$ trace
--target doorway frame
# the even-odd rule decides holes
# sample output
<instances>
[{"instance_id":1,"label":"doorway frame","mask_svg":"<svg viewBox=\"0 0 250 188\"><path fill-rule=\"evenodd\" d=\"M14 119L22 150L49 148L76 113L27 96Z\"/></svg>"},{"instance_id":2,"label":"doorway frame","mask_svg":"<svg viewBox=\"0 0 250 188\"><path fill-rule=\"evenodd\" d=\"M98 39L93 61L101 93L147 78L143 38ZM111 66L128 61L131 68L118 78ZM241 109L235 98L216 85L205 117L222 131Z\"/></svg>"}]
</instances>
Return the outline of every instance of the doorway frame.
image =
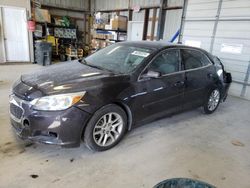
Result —
<instances>
[{"instance_id":1,"label":"doorway frame","mask_svg":"<svg viewBox=\"0 0 250 188\"><path fill-rule=\"evenodd\" d=\"M3 18L4 20L3 15L3 8L10 8L22 10L25 12L25 19L27 20L28 13L26 8L13 6L0 5L0 25L3 27L0 27L0 39L2 44L1 47L2 45L3 59L3 63L13 63L11 62L15 63L16 61L7 61L6 50L5 42L4 37L5 39L4 33ZM30 40L29 33L28 29L26 30L27 34L28 50L28 61L17 61L19 62L30 62L31 60L30 44ZM1 65L1 61L0 63ZM26 26L27 28L27 25Z\"/></svg>"}]
</instances>

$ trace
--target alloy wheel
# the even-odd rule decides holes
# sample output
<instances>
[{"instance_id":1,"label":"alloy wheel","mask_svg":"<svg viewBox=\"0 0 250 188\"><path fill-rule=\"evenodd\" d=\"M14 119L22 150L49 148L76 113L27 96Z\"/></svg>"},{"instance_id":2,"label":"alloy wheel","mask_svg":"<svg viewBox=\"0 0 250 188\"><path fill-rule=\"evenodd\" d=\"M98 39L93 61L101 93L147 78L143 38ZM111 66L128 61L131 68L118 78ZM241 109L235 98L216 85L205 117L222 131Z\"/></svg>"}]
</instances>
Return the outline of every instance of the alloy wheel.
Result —
<instances>
[{"instance_id":1,"label":"alloy wheel","mask_svg":"<svg viewBox=\"0 0 250 188\"><path fill-rule=\"evenodd\" d=\"M122 117L117 113L113 112L103 115L97 122L93 130L93 137L96 144L100 146L105 147L110 145L114 143L120 136L121 135L124 124Z\"/></svg>"},{"instance_id":2,"label":"alloy wheel","mask_svg":"<svg viewBox=\"0 0 250 188\"><path fill-rule=\"evenodd\" d=\"M218 105L220 100L220 93L218 89L216 89L212 91L209 98L208 103L208 110L210 111L214 111Z\"/></svg>"}]
</instances>

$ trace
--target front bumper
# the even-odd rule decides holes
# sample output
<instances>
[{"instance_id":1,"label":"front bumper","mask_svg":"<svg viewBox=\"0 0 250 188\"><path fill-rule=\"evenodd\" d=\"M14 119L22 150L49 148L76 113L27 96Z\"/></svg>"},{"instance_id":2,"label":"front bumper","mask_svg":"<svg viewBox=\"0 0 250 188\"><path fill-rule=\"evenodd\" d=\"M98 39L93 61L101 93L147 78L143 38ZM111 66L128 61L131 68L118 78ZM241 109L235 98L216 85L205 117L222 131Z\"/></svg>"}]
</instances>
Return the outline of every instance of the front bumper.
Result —
<instances>
[{"instance_id":1,"label":"front bumper","mask_svg":"<svg viewBox=\"0 0 250 188\"><path fill-rule=\"evenodd\" d=\"M13 127L18 136L23 139L27 139L36 142L48 144L52 144L59 145L65 147L76 147L80 146L82 132L90 117L90 114L76 107L72 107L66 110L60 111L41 111L33 110L28 102L20 99L12 94L10 101L10 120Z\"/></svg>"}]
</instances>

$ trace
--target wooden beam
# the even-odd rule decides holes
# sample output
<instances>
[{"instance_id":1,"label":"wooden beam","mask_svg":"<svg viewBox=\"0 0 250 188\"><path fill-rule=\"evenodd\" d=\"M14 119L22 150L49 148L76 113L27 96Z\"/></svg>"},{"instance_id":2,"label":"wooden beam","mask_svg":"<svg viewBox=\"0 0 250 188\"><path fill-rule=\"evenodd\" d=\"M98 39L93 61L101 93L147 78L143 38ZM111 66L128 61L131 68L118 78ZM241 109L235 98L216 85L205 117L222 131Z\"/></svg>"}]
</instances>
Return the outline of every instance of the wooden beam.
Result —
<instances>
[{"instance_id":1,"label":"wooden beam","mask_svg":"<svg viewBox=\"0 0 250 188\"><path fill-rule=\"evenodd\" d=\"M55 9L68 11L73 12L86 13L90 13L90 11L82 9L72 8L60 7L49 5L43 5L45 4L41 5L42 8L51 9Z\"/></svg>"},{"instance_id":2,"label":"wooden beam","mask_svg":"<svg viewBox=\"0 0 250 188\"><path fill-rule=\"evenodd\" d=\"M147 35L148 27L149 13L149 9L145 9L144 18L144 23L143 32L143 36L142 40L147 40Z\"/></svg>"},{"instance_id":3,"label":"wooden beam","mask_svg":"<svg viewBox=\"0 0 250 188\"><path fill-rule=\"evenodd\" d=\"M183 9L183 6L174 6L170 7L166 6L168 7L163 7L163 10L172 10Z\"/></svg>"},{"instance_id":4,"label":"wooden beam","mask_svg":"<svg viewBox=\"0 0 250 188\"><path fill-rule=\"evenodd\" d=\"M85 20L85 18L77 17L67 16L69 17L76 20L82 20L87 22L88 20L89 19ZM52 14L51 17L60 18L64 17L63 16L59 15L56 15Z\"/></svg>"},{"instance_id":5,"label":"wooden beam","mask_svg":"<svg viewBox=\"0 0 250 188\"><path fill-rule=\"evenodd\" d=\"M129 12L128 21L132 21L133 17L133 10L130 9Z\"/></svg>"},{"instance_id":6,"label":"wooden beam","mask_svg":"<svg viewBox=\"0 0 250 188\"><path fill-rule=\"evenodd\" d=\"M94 12L98 12L107 13L116 12L121 11L119 12L124 12L130 10L127 8L123 9L116 9L102 10L97 10Z\"/></svg>"},{"instance_id":7,"label":"wooden beam","mask_svg":"<svg viewBox=\"0 0 250 188\"><path fill-rule=\"evenodd\" d=\"M147 40L151 40L152 37L151 36L147 36ZM153 40L156 40L158 38L155 36L153 36Z\"/></svg>"},{"instance_id":8,"label":"wooden beam","mask_svg":"<svg viewBox=\"0 0 250 188\"><path fill-rule=\"evenodd\" d=\"M96 12L101 12L105 13L116 12L118 11L123 12L131 10L133 11L133 9L129 8L126 8L122 9L114 9L100 10L96 10ZM167 7L169 6L165 6L161 8L164 10L174 10L181 9L184 7L180 6L171 6ZM158 9L161 7L159 6L144 6L143 8L142 6L140 10L151 9L156 9L154 8Z\"/></svg>"},{"instance_id":9,"label":"wooden beam","mask_svg":"<svg viewBox=\"0 0 250 188\"><path fill-rule=\"evenodd\" d=\"M87 22L85 21L84 24L84 29L85 37L84 35L85 44L89 44L89 40L88 42L86 38L86 33L89 33L87 29ZM87 19L87 15L85 13L84 16L85 20L86 20ZM90 36L91 35L88 35L88 39Z\"/></svg>"},{"instance_id":10,"label":"wooden beam","mask_svg":"<svg viewBox=\"0 0 250 188\"><path fill-rule=\"evenodd\" d=\"M151 17L150 16L149 21L155 21L153 20L158 21L159 20L157 16L156 18Z\"/></svg>"},{"instance_id":11,"label":"wooden beam","mask_svg":"<svg viewBox=\"0 0 250 188\"><path fill-rule=\"evenodd\" d=\"M151 35L150 40L153 41L154 39L155 25L156 21L156 17L157 9L155 9L157 8L153 9L153 14L151 28Z\"/></svg>"}]
</instances>

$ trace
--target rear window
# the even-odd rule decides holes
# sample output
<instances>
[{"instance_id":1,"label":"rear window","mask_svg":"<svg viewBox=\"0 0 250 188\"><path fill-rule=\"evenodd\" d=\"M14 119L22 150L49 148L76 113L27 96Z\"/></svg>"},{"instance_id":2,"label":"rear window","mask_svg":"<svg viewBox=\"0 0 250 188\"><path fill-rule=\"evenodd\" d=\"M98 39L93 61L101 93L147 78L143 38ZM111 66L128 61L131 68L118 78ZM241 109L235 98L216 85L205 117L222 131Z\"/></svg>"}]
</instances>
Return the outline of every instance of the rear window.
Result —
<instances>
[{"instance_id":1,"label":"rear window","mask_svg":"<svg viewBox=\"0 0 250 188\"><path fill-rule=\"evenodd\" d=\"M221 62L219 58L215 56L214 55L213 60L216 66L221 66Z\"/></svg>"},{"instance_id":2,"label":"rear window","mask_svg":"<svg viewBox=\"0 0 250 188\"><path fill-rule=\"evenodd\" d=\"M197 50L183 49L182 52L182 59L184 66L185 70L193 69L205 66L210 64L210 62L207 56L203 53Z\"/></svg>"}]
</instances>

